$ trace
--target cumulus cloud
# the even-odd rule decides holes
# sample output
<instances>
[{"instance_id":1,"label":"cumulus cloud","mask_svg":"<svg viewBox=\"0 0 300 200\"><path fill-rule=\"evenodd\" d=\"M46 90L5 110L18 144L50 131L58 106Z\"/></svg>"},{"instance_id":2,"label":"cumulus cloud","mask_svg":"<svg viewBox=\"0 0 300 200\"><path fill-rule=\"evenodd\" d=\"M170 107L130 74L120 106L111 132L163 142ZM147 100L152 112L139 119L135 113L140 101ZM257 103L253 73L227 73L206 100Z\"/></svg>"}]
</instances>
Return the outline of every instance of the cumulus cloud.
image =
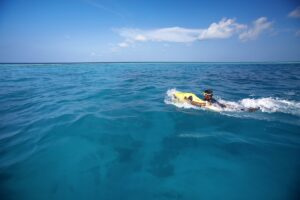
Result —
<instances>
[{"instance_id":1,"label":"cumulus cloud","mask_svg":"<svg viewBox=\"0 0 300 200\"><path fill-rule=\"evenodd\" d=\"M245 25L236 23L234 19L223 19L218 23L213 23L206 29L202 30L202 31L199 37L200 40L211 39L215 39L217 38L222 39L231 37L234 34L246 28L247 26Z\"/></svg>"},{"instance_id":2,"label":"cumulus cloud","mask_svg":"<svg viewBox=\"0 0 300 200\"><path fill-rule=\"evenodd\" d=\"M300 18L300 6L298 7L289 13L288 16L294 18Z\"/></svg>"},{"instance_id":3,"label":"cumulus cloud","mask_svg":"<svg viewBox=\"0 0 300 200\"><path fill-rule=\"evenodd\" d=\"M248 28L247 31L244 32L239 35L239 38L243 41L251 40L255 39L263 32L271 28L273 23L274 22L267 21L269 20L265 17L261 17L254 21L252 27Z\"/></svg>"},{"instance_id":4,"label":"cumulus cloud","mask_svg":"<svg viewBox=\"0 0 300 200\"><path fill-rule=\"evenodd\" d=\"M267 18L263 17L258 19L254 23L254 27L249 29L247 25L237 23L235 19L230 19L224 18L218 22L213 22L208 28L204 28L195 29L179 27L170 27L157 29L147 30L125 28L119 29L117 31L121 37L125 38L125 40L117 45L120 47L127 47L136 42L145 42L147 41L164 42L189 43L202 40L217 39L224 39L229 38L236 34L240 34L240 40L247 40L251 38L255 38L263 31L271 27L272 23L267 21Z\"/></svg>"}]
</instances>

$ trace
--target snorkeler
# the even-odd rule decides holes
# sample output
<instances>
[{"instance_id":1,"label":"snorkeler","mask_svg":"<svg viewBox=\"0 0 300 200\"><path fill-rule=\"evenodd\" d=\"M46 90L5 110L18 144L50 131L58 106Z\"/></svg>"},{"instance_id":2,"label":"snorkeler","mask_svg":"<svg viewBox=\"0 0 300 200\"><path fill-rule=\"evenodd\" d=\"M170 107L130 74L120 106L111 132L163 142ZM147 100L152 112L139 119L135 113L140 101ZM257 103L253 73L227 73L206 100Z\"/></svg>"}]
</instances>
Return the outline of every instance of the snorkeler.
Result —
<instances>
[{"instance_id":1,"label":"snorkeler","mask_svg":"<svg viewBox=\"0 0 300 200\"><path fill-rule=\"evenodd\" d=\"M214 104L220 106L222 108L230 107L231 106L226 106L226 105L219 102L213 98L213 91L209 89L207 91L206 89L203 93L204 97L204 100L210 104L210 105ZM260 109L259 107L255 108L249 108L245 109L243 108L240 110L242 111L254 112Z\"/></svg>"},{"instance_id":2,"label":"snorkeler","mask_svg":"<svg viewBox=\"0 0 300 200\"><path fill-rule=\"evenodd\" d=\"M175 99L179 99L183 97L184 100L189 102L190 104L201 107L205 107L209 109L215 110L215 106L222 108L228 108L232 107L228 104L228 105L218 102L216 99L213 98L213 91L210 89L208 89L203 92L204 98L202 99L198 98L195 94L191 93L186 93L178 92L174 94ZM260 109L259 107L255 108L242 108L240 109L241 111L254 112Z\"/></svg>"},{"instance_id":3,"label":"snorkeler","mask_svg":"<svg viewBox=\"0 0 300 200\"><path fill-rule=\"evenodd\" d=\"M211 104L215 104L221 107L221 108L225 108L226 106L226 105L219 102L213 98L213 91L210 89L205 90L204 93L203 91L204 99L207 103L211 105Z\"/></svg>"}]
</instances>

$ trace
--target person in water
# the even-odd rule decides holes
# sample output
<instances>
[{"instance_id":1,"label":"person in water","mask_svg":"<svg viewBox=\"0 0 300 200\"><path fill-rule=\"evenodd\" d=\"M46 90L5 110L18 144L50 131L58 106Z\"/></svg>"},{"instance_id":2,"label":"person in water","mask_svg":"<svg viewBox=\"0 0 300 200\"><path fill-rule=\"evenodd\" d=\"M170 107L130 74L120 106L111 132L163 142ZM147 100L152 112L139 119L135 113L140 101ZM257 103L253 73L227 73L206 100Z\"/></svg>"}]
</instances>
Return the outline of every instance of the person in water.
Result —
<instances>
[{"instance_id":1,"label":"person in water","mask_svg":"<svg viewBox=\"0 0 300 200\"><path fill-rule=\"evenodd\" d=\"M193 101L193 97L191 96L190 96L187 98L190 102L192 105L204 107L208 105L212 105L213 104L218 106L222 108L230 107L226 105L219 102L213 98L213 91L210 89L208 89L203 92L205 103L201 103ZM256 111L260 109L259 107L257 108L250 108L246 109L242 108L241 111L255 112Z\"/></svg>"},{"instance_id":2,"label":"person in water","mask_svg":"<svg viewBox=\"0 0 300 200\"><path fill-rule=\"evenodd\" d=\"M220 106L221 108L225 108L226 106L226 105L219 102L213 98L213 91L209 89L207 91L206 89L203 93L204 97L204 99L207 103L211 105L212 104L214 104Z\"/></svg>"},{"instance_id":3,"label":"person in water","mask_svg":"<svg viewBox=\"0 0 300 200\"><path fill-rule=\"evenodd\" d=\"M219 106L223 108L224 108L227 106L217 101L213 98L213 91L209 89L210 90L206 90L203 92L204 98L203 100L206 102L201 103L203 102L197 102L193 100L193 96L185 97L185 99L187 99L191 104L196 106L205 107L205 106L214 104Z\"/></svg>"}]
</instances>

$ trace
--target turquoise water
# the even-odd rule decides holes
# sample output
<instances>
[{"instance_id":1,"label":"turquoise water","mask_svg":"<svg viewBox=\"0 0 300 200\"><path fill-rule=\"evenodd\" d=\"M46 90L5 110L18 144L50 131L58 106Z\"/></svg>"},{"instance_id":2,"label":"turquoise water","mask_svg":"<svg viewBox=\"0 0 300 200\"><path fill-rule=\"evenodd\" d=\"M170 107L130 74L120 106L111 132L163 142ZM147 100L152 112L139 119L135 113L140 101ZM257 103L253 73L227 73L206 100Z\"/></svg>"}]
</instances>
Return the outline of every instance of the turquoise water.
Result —
<instances>
[{"instance_id":1,"label":"turquoise water","mask_svg":"<svg viewBox=\"0 0 300 200\"><path fill-rule=\"evenodd\" d=\"M300 199L300 64L268 63L245 64L239 63L85 63L80 64L0 64L0 191L1 199L41 200L46 199L139 199L203 199L258 200ZM230 109L214 112L172 102L172 91L189 91L201 95L201 91L208 88L213 89L218 100L231 105ZM240 108L261 107L260 111L252 113L240 111Z\"/></svg>"}]
</instances>

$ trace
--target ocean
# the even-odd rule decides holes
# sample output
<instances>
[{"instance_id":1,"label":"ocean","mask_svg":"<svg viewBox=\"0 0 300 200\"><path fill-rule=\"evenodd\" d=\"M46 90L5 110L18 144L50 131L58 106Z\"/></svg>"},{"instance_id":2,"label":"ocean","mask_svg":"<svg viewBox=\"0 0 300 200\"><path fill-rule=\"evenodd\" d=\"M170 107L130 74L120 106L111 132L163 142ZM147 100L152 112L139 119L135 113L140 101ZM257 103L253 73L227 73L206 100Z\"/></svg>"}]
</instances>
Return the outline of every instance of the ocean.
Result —
<instances>
[{"instance_id":1,"label":"ocean","mask_svg":"<svg viewBox=\"0 0 300 200\"><path fill-rule=\"evenodd\" d=\"M222 200L292 200L300 198L300 63L75 63L71 64L0 64L0 195L2 200L87 199L113 200L117 199L144 200L153 199ZM172 94L177 91L193 92L201 97L204 89L212 89L217 100L231 106L218 112L172 101ZM246 112L242 110L254 107L260 107L258 112Z\"/></svg>"}]
</instances>

